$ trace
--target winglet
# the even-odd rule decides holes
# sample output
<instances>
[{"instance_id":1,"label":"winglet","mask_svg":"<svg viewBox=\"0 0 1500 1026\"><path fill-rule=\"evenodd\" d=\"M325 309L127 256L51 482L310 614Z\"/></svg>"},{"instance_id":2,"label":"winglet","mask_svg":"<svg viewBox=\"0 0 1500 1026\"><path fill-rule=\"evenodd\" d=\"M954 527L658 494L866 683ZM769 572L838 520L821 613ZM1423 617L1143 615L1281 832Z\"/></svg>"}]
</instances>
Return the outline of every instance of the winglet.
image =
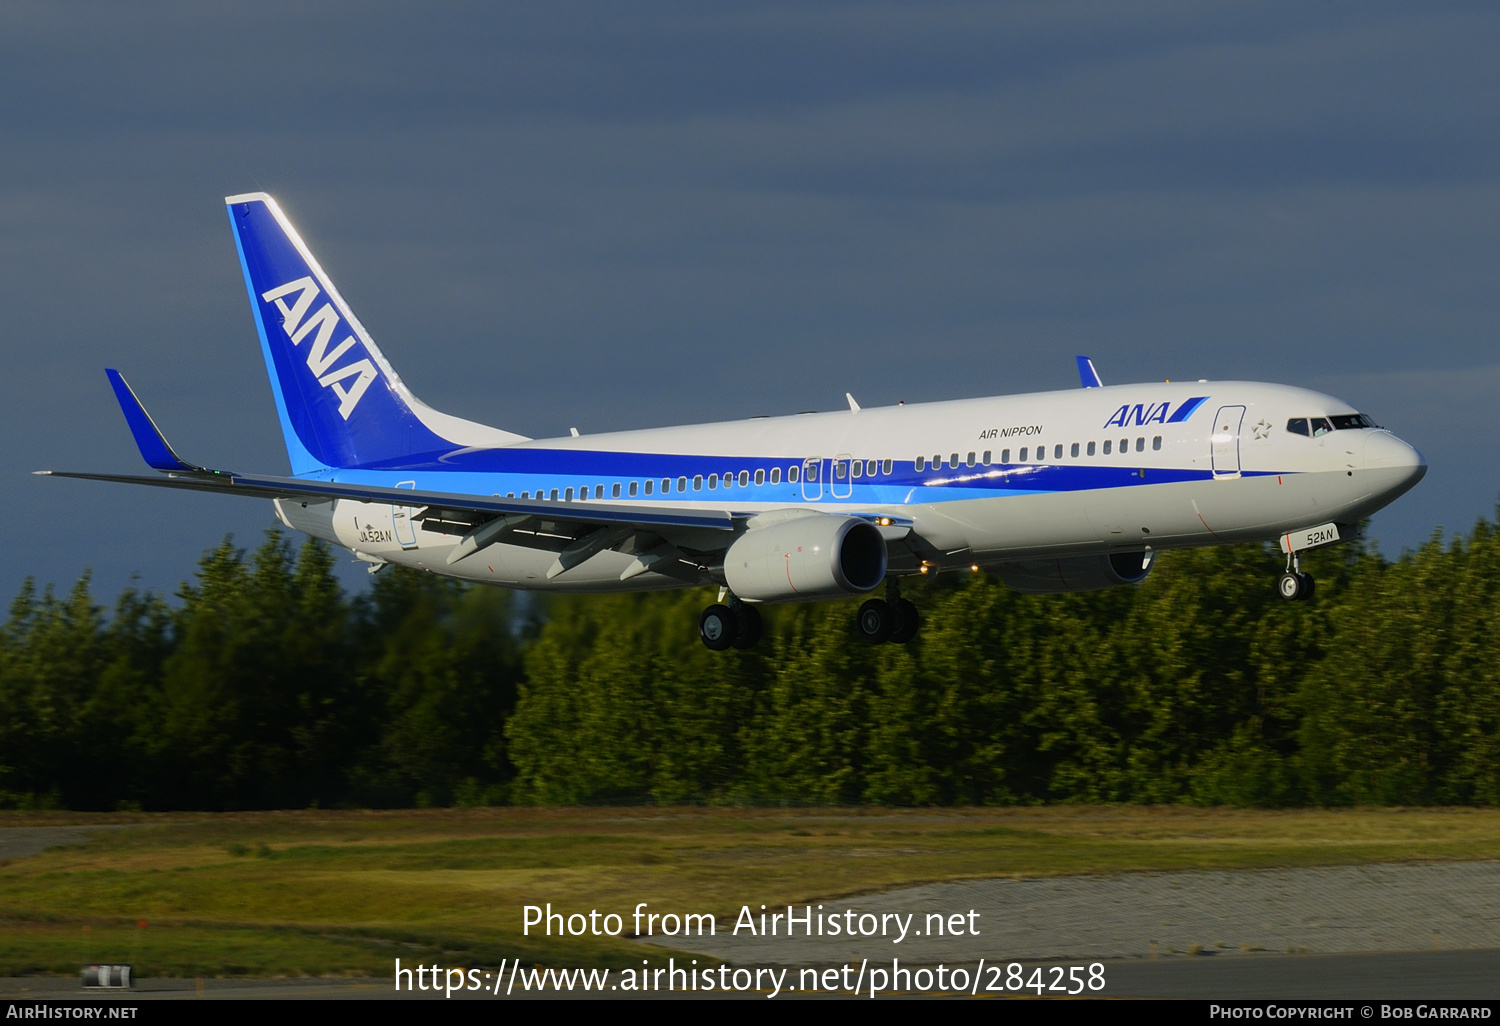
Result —
<instances>
[{"instance_id":1,"label":"winglet","mask_svg":"<svg viewBox=\"0 0 1500 1026\"><path fill-rule=\"evenodd\" d=\"M1087 388L1102 387L1102 382L1089 357L1079 355L1076 359L1082 387Z\"/></svg>"},{"instance_id":2,"label":"winglet","mask_svg":"<svg viewBox=\"0 0 1500 1026\"><path fill-rule=\"evenodd\" d=\"M145 462L154 469L165 472L205 472L203 468L186 463L177 456L121 374L116 370L107 368L106 372L136 443Z\"/></svg>"}]
</instances>

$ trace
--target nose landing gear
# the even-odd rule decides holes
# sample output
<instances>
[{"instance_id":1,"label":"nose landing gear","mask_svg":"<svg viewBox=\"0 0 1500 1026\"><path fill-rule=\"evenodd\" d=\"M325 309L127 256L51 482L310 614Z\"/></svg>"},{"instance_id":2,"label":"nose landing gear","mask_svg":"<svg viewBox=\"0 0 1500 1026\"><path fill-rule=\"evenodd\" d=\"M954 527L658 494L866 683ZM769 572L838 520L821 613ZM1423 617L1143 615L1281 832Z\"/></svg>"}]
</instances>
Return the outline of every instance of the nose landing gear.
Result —
<instances>
[{"instance_id":1,"label":"nose landing gear","mask_svg":"<svg viewBox=\"0 0 1500 1026\"><path fill-rule=\"evenodd\" d=\"M1300 559L1294 552L1288 555L1286 571L1278 577L1278 592L1282 598L1291 601L1304 601L1312 599L1315 592L1315 581L1311 574L1300 571Z\"/></svg>"}]
</instances>

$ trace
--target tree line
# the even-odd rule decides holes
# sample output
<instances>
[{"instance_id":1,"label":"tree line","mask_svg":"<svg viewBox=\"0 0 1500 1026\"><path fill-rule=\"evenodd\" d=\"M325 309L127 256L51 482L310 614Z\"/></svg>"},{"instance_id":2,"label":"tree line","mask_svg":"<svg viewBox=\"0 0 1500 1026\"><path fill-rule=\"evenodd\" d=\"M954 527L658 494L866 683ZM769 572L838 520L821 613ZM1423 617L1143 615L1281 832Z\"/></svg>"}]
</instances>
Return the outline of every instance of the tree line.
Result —
<instances>
[{"instance_id":1,"label":"tree line","mask_svg":"<svg viewBox=\"0 0 1500 1026\"><path fill-rule=\"evenodd\" d=\"M252 553L225 542L207 554L176 599L127 589L106 613L83 578L64 596L26 582L0 631L0 806L148 810L640 801L952 804L1111 802L1253 805L1500 804L1500 536L1483 520L1466 536L1387 559L1354 545L1320 551L1304 562L1319 578L1313 603L1284 603L1273 591L1279 555L1258 545L1165 553L1143 585L1065 597L1017 595L986 574L943 574L906 588L923 612L923 632L912 645L868 647L851 637L851 602L767 608L765 637L754 652L710 653L696 640L696 620L708 593L559 597L520 603L514 595L389 566L363 595L346 595L321 542L294 547L276 530Z\"/></svg>"}]
</instances>

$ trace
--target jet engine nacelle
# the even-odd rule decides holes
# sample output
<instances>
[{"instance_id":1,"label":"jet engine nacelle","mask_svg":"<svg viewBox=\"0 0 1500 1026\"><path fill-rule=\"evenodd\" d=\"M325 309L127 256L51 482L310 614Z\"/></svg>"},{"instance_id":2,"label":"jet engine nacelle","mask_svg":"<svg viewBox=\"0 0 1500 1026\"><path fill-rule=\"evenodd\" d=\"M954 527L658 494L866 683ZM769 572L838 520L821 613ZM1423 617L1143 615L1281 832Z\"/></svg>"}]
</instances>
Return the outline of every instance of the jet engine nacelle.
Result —
<instances>
[{"instance_id":1,"label":"jet engine nacelle","mask_svg":"<svg viewBox=\"0 0 1500 1026\"><path fill-rule=\"evenodd\" d=\"M724 581L739 599L751 602L776 602L833 598L868 592L883 583L887 566L886 544L877 527L866 521L852 517L813 513L752 527L731 544L724 558Z\"/></svg>"},{"instance_id":2,"label":"jet engine nacelle","mask_svg":"<svg viewBox=\"0 0 1500 1026\"><path fill-rule=\"evenodd\" d=\"M998 565L995 570L1005 584L1014 590L1026 593L1057 593L1091 591L1138 583L1150 572L1154 553L1147 551L1119 552L1103 555L1029 560Z\"/></svg>"}]
</instances>

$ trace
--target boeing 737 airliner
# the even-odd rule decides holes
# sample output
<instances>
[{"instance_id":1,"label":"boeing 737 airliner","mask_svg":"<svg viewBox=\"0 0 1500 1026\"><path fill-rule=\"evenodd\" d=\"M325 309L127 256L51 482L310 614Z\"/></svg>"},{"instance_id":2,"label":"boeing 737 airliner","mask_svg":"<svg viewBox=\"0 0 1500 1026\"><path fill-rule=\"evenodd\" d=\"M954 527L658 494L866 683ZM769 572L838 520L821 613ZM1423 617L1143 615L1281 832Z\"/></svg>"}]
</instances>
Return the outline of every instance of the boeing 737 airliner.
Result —
<instances>
[{"instance_id":1,"label":"boeing 737 airliner","mask_svg":"<svg viewBox=\"0 0 1500 1026\"><path fill-rule=\"evenodd\" d=\"M538 441L437 412L412 396L270 195L254 193L225 200L291 464L290 478L209 470L179 459L118 371L106 372L144 459L160 476L38 472L268 498L284 525L352 550L373 571L394 563L488 584L549 591L602 592L719 585L719 600L700 616L701 639L710 649L750 648L761 633L757 604L864 595L885 588L860 606L855 630L869 642L909 642L918 630L918 611L899 594L902 577L957 569L990 571L1019 591L1058 593L1133 584L1147 577L1156 552L1173 548L1278 539L1287 561L1278 588L1287 599L1307 598L1314 584L1300 569L1299 552L1350 537L1359 522L1415 485L1427 469L1420 453L1339 399L1296 387L1238 381L1102 386L1089 360L1078 358L1083 389L862 410L851 396L844 411Z\"/></svg>"}]
</instances>

